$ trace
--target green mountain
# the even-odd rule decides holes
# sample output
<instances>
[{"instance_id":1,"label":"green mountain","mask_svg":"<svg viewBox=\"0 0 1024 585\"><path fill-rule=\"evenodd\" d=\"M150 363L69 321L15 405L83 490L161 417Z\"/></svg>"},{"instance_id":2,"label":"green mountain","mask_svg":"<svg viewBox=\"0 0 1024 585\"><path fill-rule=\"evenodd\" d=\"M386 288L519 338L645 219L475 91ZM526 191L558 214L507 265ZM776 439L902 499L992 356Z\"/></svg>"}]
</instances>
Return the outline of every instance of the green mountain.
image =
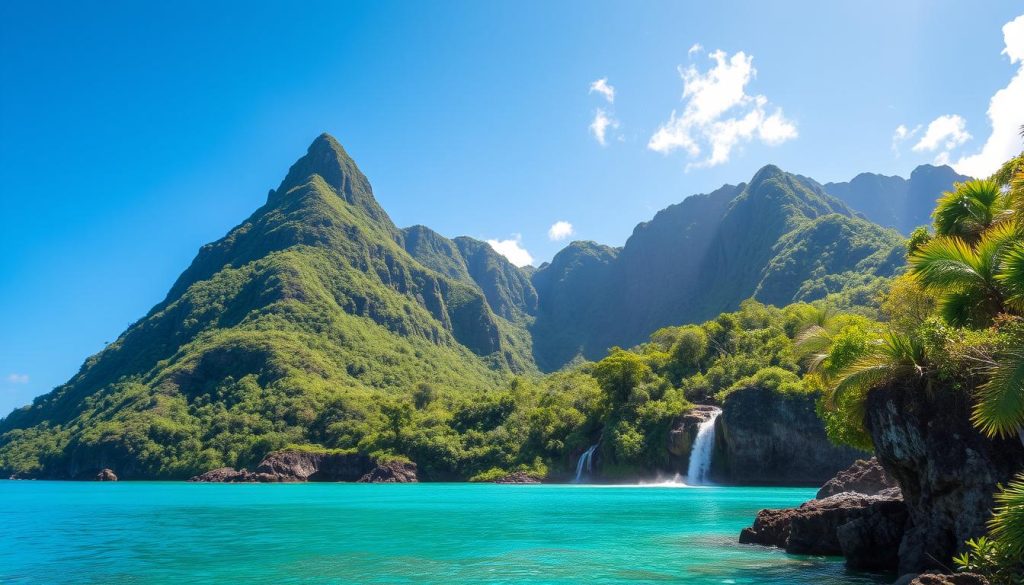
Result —
<instances>
[{"instance_id":1,"label":"green mountain","mask_svg":"<svg viewBox=\"0 0 1024 585\"><path fill-rule=\"evenodd\" d=\"M533 332L535 357L541 369L555 369L577 357L597 360L611 346L629 347L643 342L652 331L668 325L700 322L739 307L740 302L750 297L780 306L796 301L812 301L856 287L870 286L876 279L891 276L904 262L900 236L865 220L810 179L784 172L774 166L766 166L756 173L749 184L727 185L709 194L692 196L659 212L651 221L638 225L621 250L586 243L573 243L532 276L540 301Z\"/></svg>"},{"instance_id":2,"label":"green mountain","mask_svg":"<svg viewBox=\"0 0 1024 585\"><path fill-rule=\"evenodd\" d=\"M848 182L828 183L823 186L828 193L840 199L872 221L886 227L894 228L907 235L916 227L931 224L931 213L939 196L944 192L952 189L955 183L965 181L971 178L957 173L948 165L936 166L926 164L919 166L913 170L909 179L870 173L859 174Z\"/></svg>"},{"instance_id":3,"label":"green mountain","mask_svg":"<svg viewBox=\"0 0 1024 585\"><path fill-rule=\"evenodd\" d=\"M424 229L399 230L375 201L369 182L341 146L328 135L318 137L260 209L221 240L203 247L163 301L96 356L91 357L71 380L0 422L0 468L12 472L44 468L49 475L74 477L83 470L115 464L125 477L178 477L220 465L246 465L259 460L267 450L291 443L355 444L373 428L387 393L410 393L418 386L485 390L495 388L509 373L534 371L524 321L537 302L526 276L483 243L463 238L454 243Z\"/></svg>"},{"instance_id":4,"label":"green mountain","mask_svg":"<svg viewBox=\"0 0 1024 585\"><path fill-rule=\"evenodd\" d=\"M575 241L538 270L519 270L485 243L465 237L448 239L421 225L399 230L376 201L369 182L338 142L325 134L315 140L260 209L220 240L203 247L161 303L85 364L71 380L0 421L0 473L47 477L76 477L109 466L124 478L180 478L221 466L252 466L269 451L291 445L313 445L414 458L427 478L459 478L521 463L540 466L589 441L601 405L593 378L573 372L540 379L538 369L555 370L577 357L600 358L610 346L639 344L661 326L707 320L751 297L778 305L864 289L898 269L902 261L899 235L863 220L814 181L767 166L748 183L689 198L639 225L622 249Z\"/></svg>"}]
</instances>

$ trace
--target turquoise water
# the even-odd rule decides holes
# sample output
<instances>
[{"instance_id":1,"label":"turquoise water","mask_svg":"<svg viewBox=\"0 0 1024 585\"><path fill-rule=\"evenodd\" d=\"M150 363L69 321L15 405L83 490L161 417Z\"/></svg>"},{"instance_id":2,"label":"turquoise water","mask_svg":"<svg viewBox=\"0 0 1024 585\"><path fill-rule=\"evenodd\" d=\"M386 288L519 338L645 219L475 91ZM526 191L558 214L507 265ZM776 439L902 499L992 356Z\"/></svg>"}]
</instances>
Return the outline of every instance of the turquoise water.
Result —
<instances>
[{"instance_id":1,"label":"turquoise water","mask_svg":"<svg viewBox=\"0 0 1024 585\"><path fill-rule=\"evenodd\" d=\"M168 483L100 483L0 481L0 583L431 583L610 583L845 584L878 582L845 572L841 560L788 556L776 550L735 544L736 536L760 508L796 505L814 495L814 490L787 488L719 488L532 486L449 484L374 485L364 484L241 485Z\"/></svg>"}]
</instances>

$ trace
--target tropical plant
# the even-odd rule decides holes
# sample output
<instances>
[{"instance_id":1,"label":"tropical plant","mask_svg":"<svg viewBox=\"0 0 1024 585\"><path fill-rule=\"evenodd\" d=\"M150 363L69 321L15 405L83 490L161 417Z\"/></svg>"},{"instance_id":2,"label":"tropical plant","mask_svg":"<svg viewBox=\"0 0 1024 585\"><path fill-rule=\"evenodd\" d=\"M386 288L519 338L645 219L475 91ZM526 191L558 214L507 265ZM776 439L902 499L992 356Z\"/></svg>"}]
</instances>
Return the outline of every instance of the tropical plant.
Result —
<instances>
[{"instance_id":1,"label":"tropical plant","mask_svg":"<svg viewBox=\"0 0 1024 585\"><path fill-rule=\"evenodd\" d=\"M1006 199L999 183L994 180L973 180L957 184L953 190L944 194L938 201L933 214L936 232L939 236L958 236L970 242L976 241L985 230L995 223L1006 210Z\"/></svg>"},{"instance_id":2,"label":"tropical plant","mask_svg":"<svg viewBox=\"0 0 1024 585\"><path fill-rule=\"evenodd\" d=\"M992 226L976 236L975 241L949 235L937 237L921 247L910 256L911 273L916 275L924 287L938 293L940 313L946 321L955 326L987 326L998 315L1007 311L1006 303L1008 298L1013 298L1012 287L1016 287L1021 276L1016 262L1007 267L1006 262L1021 244L1021 225L1015 221L1007 221ZM1007 273L1005 268L1015 268Z\"/></svg>"}]
</instances>

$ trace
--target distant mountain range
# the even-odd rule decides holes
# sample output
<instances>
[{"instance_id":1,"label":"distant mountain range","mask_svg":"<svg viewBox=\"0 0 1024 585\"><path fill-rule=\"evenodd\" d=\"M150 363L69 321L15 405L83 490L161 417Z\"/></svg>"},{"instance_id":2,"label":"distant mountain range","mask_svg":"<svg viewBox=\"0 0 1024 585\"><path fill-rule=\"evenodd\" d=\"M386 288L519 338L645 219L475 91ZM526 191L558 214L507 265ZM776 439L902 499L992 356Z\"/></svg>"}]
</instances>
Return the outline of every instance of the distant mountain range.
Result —
<instances>
[{"instance_id":1,"label":"distant mountain range","mask_svg":"<svg viewBox=\"0 0 1024 585\"><path fill-rule=\"evenodd\" d=\"M958 174L949 166L922 165L913 170L909 179L870 173L859 174L848 182L824 184L824 188L830 194L844 201L872 221L886 227L894 228L904 234L908 234L917 227L931 225L930 213L935 206L935 202L941 193L950 189L955 182L969 181L970 177Z\"/></svg>"},{"instance_id":2,"label":"distant mountain range","mask_svg":"<svg viewBox=\"0 0 1024 585\"><path fill-rule=\"evenodd\" d=\"M123 477L182 477L221 465L258 461L270 447L290 443L317 443L354 447L375 427L389 396L447 388L483 392L505 383L511 375L558 369L576 358L599 359L611 345L636 345L661 326L707 320L751 297L777 305L869 289L897 271L904 261L901 236L857 215L855 207L869 217L891 207L900 229L917 222L919 199L923 210L958 177L944 167L915 170L910 181L862 174L849 183L825 185L766 165L748 182L687 198L638 226L622 249L575 241L536 271L517 268L483 242L465 237L449 239L421 225L399 230L376 201L369 182L335 138L322 134L293 166L262 207L221 239L202 248L162 301L101 352L89 358L71 380L0 421L0 472L69 478L113 463ZM899 193L908 203L884 207Z\"/></svg>"}]
</instances>

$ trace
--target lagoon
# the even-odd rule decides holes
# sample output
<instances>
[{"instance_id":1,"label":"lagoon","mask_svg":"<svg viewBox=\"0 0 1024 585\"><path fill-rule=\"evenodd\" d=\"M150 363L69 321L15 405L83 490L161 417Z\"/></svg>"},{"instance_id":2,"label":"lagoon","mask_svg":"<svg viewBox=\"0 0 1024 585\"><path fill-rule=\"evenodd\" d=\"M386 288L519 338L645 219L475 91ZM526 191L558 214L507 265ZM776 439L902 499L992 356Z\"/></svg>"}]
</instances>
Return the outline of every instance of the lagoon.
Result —
<instances>
[{"instance_id":1,"label":"lagoon","mask_svg":"<svg viewBox=\"0 0 1024 585\"><path fill-rule=\"evenodd\" d=\"M841 559L790 556L776 550L736 544L737 535L760 508L794 506L814 496L813 489L728 487L429 484L195 484L176 482L122 482L114 483L0 481L0 583L294 583L311 584L344 583L549 583L639 584L644 583L733 584L854 584L886 581L845 571Z\"/></svg>"}]
</instances>

